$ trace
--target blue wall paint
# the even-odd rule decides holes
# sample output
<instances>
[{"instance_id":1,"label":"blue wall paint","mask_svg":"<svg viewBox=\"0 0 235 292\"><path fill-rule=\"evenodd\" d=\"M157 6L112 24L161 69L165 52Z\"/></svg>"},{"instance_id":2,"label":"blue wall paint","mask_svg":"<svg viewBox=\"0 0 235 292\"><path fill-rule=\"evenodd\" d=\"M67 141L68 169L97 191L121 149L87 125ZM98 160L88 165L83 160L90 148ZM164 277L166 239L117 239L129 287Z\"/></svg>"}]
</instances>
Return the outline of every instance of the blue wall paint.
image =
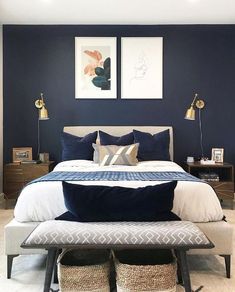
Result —
<instances>
[{"instance_id":1,"label":"blue wall paint","mask_svg":"<svg viewBox=\"0 0 235 292\"><path fill-rule=\"evenodd\" d=\"M199 156L200 152L198 123L184 120L185 109L190 105L194 92L198 92L206 102L206 107L202 114L204 134L205 153L210 156L212 147L225 147L225 160L235 163L235 137L233 128L235 124L235 117L234 113L235 105L235 25L191 26L128 26L124 25L106 26L81 25L65 26L24 26L6 25L3 32L4 48L4 157L5 163L11 161L12 147L32 146L36 156L37 132L37 112L34 106L34 101L39 97L40 91L44 92L51 120L41 122L41 151L50 152L51 158L60 161L60 133L65 125L172 125L174 129L175 158L177 162L183 161L187 155ZM160 36L164 38L164 98L160 100L120 100L120 79L117 100L75 100L74 77L74 36L117 36L120 43L120 36Z\"/></svg>"}]
</instances>

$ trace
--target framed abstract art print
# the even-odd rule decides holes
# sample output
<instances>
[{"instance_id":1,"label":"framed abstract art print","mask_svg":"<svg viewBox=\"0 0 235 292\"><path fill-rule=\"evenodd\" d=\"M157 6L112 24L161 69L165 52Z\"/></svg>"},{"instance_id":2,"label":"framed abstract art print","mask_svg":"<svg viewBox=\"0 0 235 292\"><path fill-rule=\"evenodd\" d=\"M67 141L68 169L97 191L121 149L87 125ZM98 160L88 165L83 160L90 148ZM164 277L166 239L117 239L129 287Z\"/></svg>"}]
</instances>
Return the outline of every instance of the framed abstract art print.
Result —
<instances>
[{"instance_id":1,"label":"framed abstract art print","mask_svg":"<svg viewBox=\"0 0 235 292\"><path fill-rule=\"evenodd\" d=\"M100 98L104 99L109 98L116 98L117 96L116 83L117 85L116 68L116 37L75 37L75 98Z\"/></svg>"}]
</instances>

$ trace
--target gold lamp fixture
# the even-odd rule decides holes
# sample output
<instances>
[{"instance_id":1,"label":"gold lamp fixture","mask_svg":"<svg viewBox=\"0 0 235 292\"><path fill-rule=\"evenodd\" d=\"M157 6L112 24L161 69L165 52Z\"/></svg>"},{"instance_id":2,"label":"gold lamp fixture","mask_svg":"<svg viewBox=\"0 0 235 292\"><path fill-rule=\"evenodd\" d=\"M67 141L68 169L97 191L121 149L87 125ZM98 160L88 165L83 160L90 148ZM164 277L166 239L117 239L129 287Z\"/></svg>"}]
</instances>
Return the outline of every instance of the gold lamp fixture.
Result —
<instances>
[{"instance_id":1,"label":"gold lamp fixture","mask_svg":"<svg viewBox=\"0 0 235 292\"><path fill-rule=\"evenodd\" d=\"M40 98L35 101L35 106L38 110L38 120L37 137L37 158L39 161L40 145L40 121L44 120L48 120L49 119L48 112L46 108L44 100L44 96L42 92L40 95Z\"/></svg>"},{"instance_id":2,"label":"gold lamp fixture","mask_svg":"<svg viewBox=\"0 0 235 292\"><path fill-rule=\"evenodd\" d=\"M40 94L40 99L37 99L35 102L36 109L37 107L39 111L39 117L38 115L39 120L47 120L49 119L48 112L45 106L44 97L43 93Z\"/></svg>"},{"instance_id":3,"label":"gold lamp fixture","mask_svg":"<svg viewBox=\"0 0 235 292\"><path fill-rule=\"evenodd\" d=\"M185 119L188 120L195 120L195 106L199 111L199 121L200 139L201 155L201 159L205 159L204 156L203 141L203 137L202 124L201 111L205 106L205 101L201 99L198 98L198 94L196 92L193 99L193 100L190 106L190 108L188 108L185 115Z\"/></svg>"},{"instance_id":4,"label":"gold lamp fixture","mask_svg":"<svg viewBox=\"0 0 235 292\"><path fill-rule=\"evenodd\" d=\"M204 100L200 99L198 99L198 95L196 92L195 95L190 107L191 108L188 108L185 115L185 119L190 120L195 120L195 105L196 107L196 108L200 109L200 110L204 108L205 104Z\"/></svg>"}]
</instances>

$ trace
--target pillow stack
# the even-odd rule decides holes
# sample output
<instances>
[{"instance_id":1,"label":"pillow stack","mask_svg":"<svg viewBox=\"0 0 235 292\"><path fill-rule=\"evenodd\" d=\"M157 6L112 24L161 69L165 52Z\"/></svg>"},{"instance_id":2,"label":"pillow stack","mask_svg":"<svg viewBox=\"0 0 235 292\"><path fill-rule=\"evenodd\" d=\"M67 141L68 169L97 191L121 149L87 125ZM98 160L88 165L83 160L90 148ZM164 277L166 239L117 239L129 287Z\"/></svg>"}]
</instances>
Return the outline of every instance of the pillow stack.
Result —
<instances>
[{"instance_id":1,"label":"pillow stack","mask_svg":"<svg viewBox=\"0 0 235 292\"><path fill-rule=\"evenodd\" d=\"M161 221L180 220L180 218L172 212L174 196L174 191L177 181L139 188L114 187L94 185L79 185L62 182L65 205L69 210L55 219L57 220L63 220L84 222L129 221ZM139 160L170 160L169 149L170 134L168 130L152 135L141 131L133 130L133 132L120 137L113 136L99 130L100 144L96 144L97 132L91 133L83 137L78 137L64 133L62 134L63 160L80 159L92 159L101 166L108 165L136 165Z\"/></svg>"},{"instance_id":2,"label":"pillow stack","mask_svg":"<svg viewBox=\"0 0 235 292\"><path fill-rule=\"evenodd\" d=\"M163 160L170 160L169 147L170 138L169 129L153 135L152 134L140 131L134 129L133 132L127 134L120 137L114 136L111 135L102 131L99 131L100 144L96 144L97 135L97 131L89 134L83 137L79 137L66 133L62 133L61 139L63 148L62 153L62 160L75 160L77 159L92 160L101 166L110 165L136 165L138 161Z\"/></svg>"}]
</instances>

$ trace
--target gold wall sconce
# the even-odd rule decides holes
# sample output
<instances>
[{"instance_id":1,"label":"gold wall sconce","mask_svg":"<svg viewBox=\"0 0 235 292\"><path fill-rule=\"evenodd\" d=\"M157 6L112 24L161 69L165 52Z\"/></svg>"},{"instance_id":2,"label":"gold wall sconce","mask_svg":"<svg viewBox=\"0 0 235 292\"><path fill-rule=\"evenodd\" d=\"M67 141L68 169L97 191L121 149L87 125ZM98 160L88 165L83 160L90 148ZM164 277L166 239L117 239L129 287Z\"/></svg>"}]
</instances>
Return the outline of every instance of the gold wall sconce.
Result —
<instances>
[{"instance_id":1,"label":"gold wall sconce","mask_svg":"<svg viewBox=\"0 0 235 292\"><path fill-rule=\"evenodd\" d=\"M185 115L185 119L188 120L194 120L196 119L195 112L195 108L198 109L199 113L199 122L200 138L201 156L202 161L204 159L205 159L204 155L203 142L203 137L202 124L201 111L205 106L205 101L201 99L198 98L198 94L196 92L193 99L193 100L190 106L190 108L188 108Z\"/></svg>"},{"instance_id":2,"label":"gold wall sconce","mask_svg":"<svg viewBox=\"0 0 235 292\"><path fill-rule=\"evenodd\" d=\"M40 98L35 101L35 106L38 110L38 121L37 138L37 160L39 160L40 148L40 121L47 120L49 119L48 111L45 104L44 98L44 94L42 92L40 95Z\"/></svg>"},{"instance_id":3,"label":"gold wall sconce","mask_svg":"<svg viewBox=\"0 0 235 292\"><path fill-rule=\"evenodd\" d=\"M185 115L185 119L190 120L195 120L195 107L200 110L204 108L205 107L205 103L204 100L200 99L198 99L198 94L196 93L192 102L190 108L188 108Z\"/></svg>"},{"instance_id":4,"label":"gold wall sconce","mask_svg":"<svg viewBox=\"0 0 235 292\"><path fill-rule=\"evenodd\" d=\"M40 120L47 120L49 119L48 112L45 106L44 97L43 93L40 94L40 99L38 99L35 101L35 105L37 109L38 107L38 115L39 113L38 118Z\"/></svg>"}]
</instances>

